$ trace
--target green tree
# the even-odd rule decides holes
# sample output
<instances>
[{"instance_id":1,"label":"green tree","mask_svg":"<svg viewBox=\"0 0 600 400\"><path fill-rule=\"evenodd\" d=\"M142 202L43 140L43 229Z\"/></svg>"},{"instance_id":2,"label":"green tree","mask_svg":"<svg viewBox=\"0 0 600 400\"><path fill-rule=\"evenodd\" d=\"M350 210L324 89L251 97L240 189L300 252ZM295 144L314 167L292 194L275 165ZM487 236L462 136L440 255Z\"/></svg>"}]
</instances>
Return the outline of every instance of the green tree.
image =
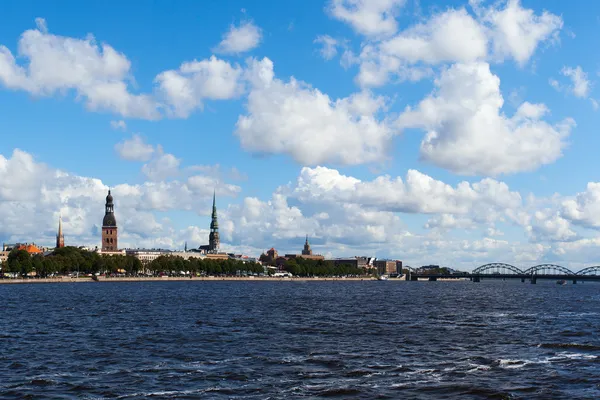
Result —
<instances>
[{"instance_id":1,"label":"green tree","mask_svg":"<svg viewBox=\"0 0 600 400\"><path fill-rule=\"evenodd\" d=\"M32 270L32 263L30 254L24 250L14 250L9 253L7 263L9 272L20 274L24 276Z\"/></svg>"}]
</instances>

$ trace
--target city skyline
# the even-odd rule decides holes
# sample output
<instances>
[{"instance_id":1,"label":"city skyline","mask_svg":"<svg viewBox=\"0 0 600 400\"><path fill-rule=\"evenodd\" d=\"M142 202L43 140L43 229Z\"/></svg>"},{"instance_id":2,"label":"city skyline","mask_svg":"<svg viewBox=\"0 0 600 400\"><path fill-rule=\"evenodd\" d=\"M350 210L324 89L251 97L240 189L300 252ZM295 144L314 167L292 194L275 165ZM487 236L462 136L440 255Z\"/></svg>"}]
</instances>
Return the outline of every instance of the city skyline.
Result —
<instances>
[{"instance_id":1,"label":"city skyline","mask_svg":"<svg viewBox=\"0 0 600 400\"><path fill-rule=\"evenodd\" d=\"M219 199L217 243L223 252L257 255L274 246L282 254L299 252L307 234L314 252L328 258L361 255L403 260L408 265L442 264L465 270L492 261L521 266L551 262L577 269L600 262L600 180L593 172L597 142L598 56L586 49L593 44L600 4L590 4L585 11L539 0L481 1L386 0L380 2L296 0L266 8L236 1L210 6L201 3L157 4L150 10L108 0L104 5L69 3L68 11L58 12L50 4L24 2L8 8L0 32L0 96L4 135L0 148L0 242L32 242L50 246L57 243L57 223L61 218L65 245L98 246L101 240L103 211L108 190L118 198L118 247L180 249L209 243L212 218L211 200Z\"/></svg>"}]
</instances>

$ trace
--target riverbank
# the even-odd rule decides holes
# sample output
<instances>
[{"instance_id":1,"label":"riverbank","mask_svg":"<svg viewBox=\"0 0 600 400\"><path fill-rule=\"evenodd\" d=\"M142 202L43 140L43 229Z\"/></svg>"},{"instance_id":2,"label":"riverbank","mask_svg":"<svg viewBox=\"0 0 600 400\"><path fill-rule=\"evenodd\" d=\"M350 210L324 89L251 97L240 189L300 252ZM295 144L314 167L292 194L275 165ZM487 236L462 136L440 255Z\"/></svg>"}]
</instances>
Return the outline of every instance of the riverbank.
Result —
<instances>
[{"instance_id":1,"label":"riverbank","mask_svg":"<svg viewBox=\"0 0 600 400\"><path fill-rule=\"evenodd\" d=\"M376 281L377 279L369 277L355 278L347 278L317 277L311 278L295 277L291 278L277 277L195 277L191 278L187 277L112 277L108 278L99 276L96 282L90 277L81 277L77 278L67 277L59 278L23 279L0 279L0 284L32 284L55 283L89 283L118 282L156 282L179 281L248 281L291 282L311 282L334 281ZM449 282L458 282L466 279L438 279L438 281ZM405 278L398 278L396 279L388 279L387 282L406 282ZM418 281L423 282L428 280L423 279Z\"/></svg>"},{"instance_id":2,"label":"riverbank","mask_svg":"<svg viewBox=\"0 0 600 400\"><path fill-rule=\"evenodd\" d=\"M293 277L295 278L272 277L195 277L191 278L187 277L113 277L107 278L99 276L97 281L92 280L91 277L81 277L77 278L65 277L63 278L22 279L1 279L0 284L24 284L47 283L88 283L92 282L96 283L109 282L155 282L178 281L269 281L292 282L329 281L371 281L376 279L370 277L358 278L320 278L322 277L309 278ZM402 279L394 279L393 281L399 281Z\"/></svg>"}]
</instances>

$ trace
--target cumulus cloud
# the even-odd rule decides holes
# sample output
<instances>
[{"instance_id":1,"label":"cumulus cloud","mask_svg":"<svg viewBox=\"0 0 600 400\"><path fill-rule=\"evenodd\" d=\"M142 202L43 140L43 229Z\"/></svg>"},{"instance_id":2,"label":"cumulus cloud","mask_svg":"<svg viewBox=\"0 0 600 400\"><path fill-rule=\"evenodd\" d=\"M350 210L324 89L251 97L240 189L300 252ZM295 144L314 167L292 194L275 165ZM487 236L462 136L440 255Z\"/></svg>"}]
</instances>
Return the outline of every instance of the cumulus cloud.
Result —
<instances>
[{"instance_id":1,"label":"cumulus cloud","mask_svg":"<svg viewBox=\"0 0 600 400\"><path fill-rule=\"evenodd\" d=\"M451 9L445 12L435 15L425 23L418 24L381 43L365 46L360 55L360 70L356 80L362 86L380 86L387 82L391 74L400 80L418 80L432 73L427 65L434 65L444 62L467 62L485 58L487 54L487 39L483 27L463 9L456 10Z\"/></svg>"},{"instance_id":2,"label":"cumulus cloud","mask_svg":"<svg viewBox=\"0 0 600 400\"><path fill-rule=\"evenodd\" d=\"M599 229L600 227L600 182L589 182L587 185L586 190L577 194L574 198L566 199L562 205L562 215L567 219L574 223L588 228Z\"/></svg>"},{"instance_id":3,"label":"cumulus cloud","mask_svg":"<svg viewBox=\"0 0 600 400\"><path fill-rule=\"evenodd\" d=\"M524 65L532 56L541 43L556 41L563 25L562 18L545 11L540 15L536 15L533 10L523 8L518 0L508 0L502 8L497 3L487 8L476 2L472 2L476 15L471 14L464 8L455 9L451 8L434 14L425 21L414 25L388 38L381 40L372 40L363 46L358 59L360 69L355 81L362 87L382 86L391 79L398 81L409 80L418 80L431 75L430 69L436 65L448 63L466 63L478 61L490 61L501 62L507 59L513 59L520 65Z\"/></svg>"},{"instance_id":4,"label":"cumulus cloud","mask_svg":"<svg viewBox=\"0 0 600 400\"><path fill-rule=\"evenodd\" d=\"M262 38L262 30L250 21L242 22L238 27L232 25L227 33L224 34L222 40L214 50L215 52L225 54L237 54L249 51L255 48L259 45Z\"/></svg>"},{"instance_id":5,"label":"cumulus cloud","mask_svg":"<svg viewBox=\"0 0 600 400\"><path fill-rule=\"evenodd\" d=\"M319 90L293 78L286 82L274 77L273 62L267 58L260 60L252 60L247 74L251 87L248 97L247 114L239 117L236 126L236 134L240 139L243 148L254 153L270 154L281 153L288 154L301 164L310 165L328 162L347 165L378 161L384 157L393 132L386 122L378 118L377 113L385 108L385 99L366 92L357 93L345 98L335 100Z\"/></svg>"},{"instance_id":6,"label":"cumulus cloud","mask_svg":"<svg viewBox=\"0 0 600 400\"><path fill-rule=\"evenodd\" d=\"M390 35L396 32L398 28L396 18L405 2L405 0L331 0L328 9L329 13L335 18L351 25L354 30L361 34L369 36L383 36Z\"/></svg>"},{"instance_id":7,"label":"cumulus cloud","mask_svg":"<svg viewBox=\"0 0 600 400\"><path fill-rule=\"evenodd\" d=\"M179 172L179 168L181 160L176 157L172 154L164 152L163 148L159 144L155 152L155 157L149 162L143 165L142 170L143 174L149 179L153 181L161 181L171 177L177 176Z\"/></svg>"},{"instance_id":8,"label":"cumulus cloud","mask_svg":"<svg viewBox=\"0 0 600 400\"><path fill-rule=\"evenodd\" d=\"M172 116L184 118L188 117L192 111L203 106L203 99L224 100L238 97L243 92L243 86L241 81L242 71L241 67L212 56L210 59L183 63L178 70L171 70L163 72L155 78L159 92L169 106L169 112Z\"/></svg>"},{"instance_id":9,"label":"cumulus cloud","mask_svg":"<svg viewBox=\"0 0 600 400\"><path fill-rule=\"evenodd\" d=\"M118 154L120 158L127 160L134 161L139 161L143 162L149 160L153 154L155 150L153 146L144 142L143 138L141 136L134 134L131 139L127 139L123 141L116 144L115 149Z\"/></svg>"},{"instance_id":10,"label":"cumulus cloud","mask_svg":"<svg viewBox=\"0 0 600 400\"><path fill-rule=\"evenodd\" d=\"M563 25L562 18L547 11L543 11L541 15L536 15L533 10L522 8L520 0L508 0L505 7L501 9L490 8L484 11L483 21L490 26L489 34L492 42L494 57L501 59L510 58L514 59L518 64L522 65L530 59L540 43L550 39L557 40L559 32Z\"/></svg>"},{"instance_id":11,"label":"cumulus cloud","mask_svg":"<svg viewBox=\"0 0 600 400\"><path fill-rule=\"evenodd\" d=\"M552 163L561 156L574 121L569 118L555 125L551 125L541 119L549 110L542 104L523 103L512 118L501 112L504 101L500 91L500 79L492 74L487 63L471 63L469 64L456 64L442 72L441 76L435 81L436 90L415 108L407 108L397 121L401 127L421 127L428 132L422 142L420 152L423 159L459 174L470 175L497 175L533 170L545 164Z\"/></svg>"},{"instance_id":12,"label":"cumulus cloud","mask_svg":"<svg viewBox=\"0 0 600 400\"><path fill-rule=\"evenodd\" d=\"M49 33L43 19L36 20L38 28L25 31L19 39L17 56L25 60L22 64L18 63L15 57L7 47L0 45L0 84L12 90L24 90L36 96L47 96L72 90L81 98L85 100L88 109L96 111L108 111L127 117L154 119L159 118L158 105L149 95L130 93L128 83L131 64L127 57L107 44L98 45L92 35L82 39L60 36Z\"/></svg>"}]
</instances>

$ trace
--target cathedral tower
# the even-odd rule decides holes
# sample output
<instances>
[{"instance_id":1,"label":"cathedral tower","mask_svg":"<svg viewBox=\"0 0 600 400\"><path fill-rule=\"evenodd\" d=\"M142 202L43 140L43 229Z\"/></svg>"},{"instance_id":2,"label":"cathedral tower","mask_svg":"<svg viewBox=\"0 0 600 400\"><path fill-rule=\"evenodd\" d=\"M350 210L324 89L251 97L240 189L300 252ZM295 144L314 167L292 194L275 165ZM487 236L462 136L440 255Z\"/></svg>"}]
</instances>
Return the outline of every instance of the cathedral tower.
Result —
<instances>
[{"instance_id":1,"label":"cathedral tower","mask_svg":"<svg viewBox=\"0 0 600 400\"><path fill-rule=\"evenodd\" d=\"M56 239L56 248L62 248L65 246L64 243L64 239L62 227L62 216L59 217L59 222L58 231Z\"/></svg>"},{"instance_id":2,"label":"cathedral tower","mask_svg":"<svg viewBox=\"0 0 600 400\"><path fill-rule=\"evenodd\" d=\"M209 243L209 251L213 253L218 253L220 244L219 232L217 216L216 199L215 192L213 195L213 202L212 217L210 226Z\"/></svg>"},{"instance_id":3,"label":"cathedral tower","mask_svg":"<svg viewBox=\"0 0 600 400\"><path fill-rule=\"evenodd\" d=\"M106 199L105 211L105 215L103 220L102 233L102 248L101 246L103 252L112 252L118 250L118 243L117 226L116 219L114 213L114 209L113 198L109 189Z\"/></svg>"}]
</instances>

